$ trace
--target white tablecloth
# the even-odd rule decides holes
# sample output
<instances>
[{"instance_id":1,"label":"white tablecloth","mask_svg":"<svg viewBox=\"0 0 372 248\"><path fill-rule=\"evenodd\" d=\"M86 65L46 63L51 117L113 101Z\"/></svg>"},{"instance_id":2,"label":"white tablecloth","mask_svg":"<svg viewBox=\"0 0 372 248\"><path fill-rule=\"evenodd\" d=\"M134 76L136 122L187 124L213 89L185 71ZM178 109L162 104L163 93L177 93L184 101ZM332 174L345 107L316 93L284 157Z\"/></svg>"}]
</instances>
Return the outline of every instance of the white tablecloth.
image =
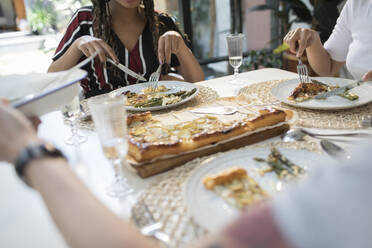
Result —
<instances>
[{"instance_id":1,"label":"white tablecloth","mask_svg":"<svg viewBox=\"0 0 372 248\"><path fill-rule=\"evenodd\" d=\"M33 190L25 186L17 177L12 166L0 162L0 247L66 247L66 244L56 228L45 207L39 194ZM89 188L102 202L116 213L124 218L129 218L129 210L135 199L134 197L126 202L121 202L105 195L105 186L107 186L113 175L113 171L111 166L102 153L97 136L94 132L82 131L88 138L88 142L81 145L81 151L83 166L78 168L85 169L83 180ZM232 76L224 77L197 83L200 85L211 87L217 91L220 96L234 96L240 88L254 83L271 80L277 80L295 78L297 74L277 69L263 69L239 74L239 80L245 83L241 86L233 86L228 83L232 78ZM53 112L42 117L42 123L39 129L39 135L43 138L53 143L63 150L70 159L72 169L76 168L75 162L77 161L75 149L64 144L64 139L70 135L69 127L64 126L60 112ZM138 196L157 176L147 179L141 179L136 175L129 171L125 171Z\"/></svg>"}]
</instances>

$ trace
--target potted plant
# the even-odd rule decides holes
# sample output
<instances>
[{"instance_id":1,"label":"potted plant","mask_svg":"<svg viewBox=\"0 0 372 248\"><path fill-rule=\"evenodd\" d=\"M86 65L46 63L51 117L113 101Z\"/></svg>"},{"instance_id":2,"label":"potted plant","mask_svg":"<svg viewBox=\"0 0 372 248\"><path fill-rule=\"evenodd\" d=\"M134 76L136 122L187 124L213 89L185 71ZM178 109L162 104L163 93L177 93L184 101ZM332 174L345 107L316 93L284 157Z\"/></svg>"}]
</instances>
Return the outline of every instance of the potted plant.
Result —
<instances>
[{"instance_id":1,"label":"potted plant","mask_svg":"<svg viewBox=\"0 0 372 248\"><path fill-rule=\"evenodd\" d=\"M312 11L300 0L279 0L277 5L264 4L255 6L247 10L250 11L258 11L271 10L278 19L278 37L274 37L273 42L280 43L291 28L292 24L300 22L307 23L309 24L311 28L318 31L322 42L323 43L329 38L339 15L338 5L344 0L309 0L313 7ZM287 51L283 51L283 68L292 71L296 72L297 58ZM307 63L306 53L302 59L304 63ZM282 45L279 50L287 50ZM310 75L316 74L310 69Z\"/></svg>"}]
</instances>

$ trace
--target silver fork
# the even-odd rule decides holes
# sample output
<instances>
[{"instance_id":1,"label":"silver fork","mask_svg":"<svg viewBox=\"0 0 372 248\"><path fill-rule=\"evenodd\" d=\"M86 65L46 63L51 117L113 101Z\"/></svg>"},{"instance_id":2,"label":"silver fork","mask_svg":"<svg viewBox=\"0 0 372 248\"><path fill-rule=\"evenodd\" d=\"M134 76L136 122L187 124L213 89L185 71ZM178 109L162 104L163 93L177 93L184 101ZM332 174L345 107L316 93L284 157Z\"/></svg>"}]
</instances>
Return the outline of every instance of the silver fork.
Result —
<instances>
[{"instance_id":1,"label":"silver fork","mask_svg":"<svg viewBox=\"0 0 372 248\"><path fill-rule=\"evenodd\" d=\"M308 74L308 69L306 65L302 63L301 59L302 58L298 57L298 61L297 70L299 77L300 84L301 83L311 82L310 81Z\"/></svg>"},{"instance_id":2,"label":"silver fork","mask_svg":"<svg viewBox=\"0 0 372 248\"><path fill-rule=\"evenodd\" d=\"M134 221L136 224L140 229L141 234L145 236L149 236L153 237L163 243L165 247L170 247L169 243L170 239L168 235L162 231L162 224L158 222L156 222L146 204L142 199L137 206L138 207L133 208L132 211L132 217Z\"/></svg>"},{"instance_id":3,"label":"silver fork","mask_svg":"<svg viewBox=\"0 0 372 248\"><path fill-rule=\"evenodd\" d=\"M150 84L150 88L151 88L154 93L155 91L160 77L161 67L162 69L162 64L159 64L159 65L156 71L151 74L149 80Z\"/></svg>"}]
</instances>

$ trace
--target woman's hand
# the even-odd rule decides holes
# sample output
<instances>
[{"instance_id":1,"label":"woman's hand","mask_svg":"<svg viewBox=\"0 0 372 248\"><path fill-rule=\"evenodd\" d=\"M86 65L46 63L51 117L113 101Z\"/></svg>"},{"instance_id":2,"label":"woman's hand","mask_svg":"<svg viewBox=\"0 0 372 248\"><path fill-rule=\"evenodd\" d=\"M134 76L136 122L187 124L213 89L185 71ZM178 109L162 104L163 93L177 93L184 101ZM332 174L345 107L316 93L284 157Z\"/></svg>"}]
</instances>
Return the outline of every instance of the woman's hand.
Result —
<instances>
[{"instance_id":1,"label":"woman's hand","mask_svg":"<svg viewBox=\"0 0 372 248\"><path fill-rule=\"evenodd\" d=\"M37 135L34 127L30 121L18 111L9 107L2 103L0 103L0 161L14 162L17 156L21 150L25 147L30 144L37 143L41 142Z\"/></svg>"},{"instance_id":2,"label":"woman's hand","mask_svg":"<svg viewBox=\"0 0 372 248\"><path fill-rule=\"evenodd\" d=\"M170 64L171 62L171 55L172 53L176 55L178 55L182 50L187 49L187 47L182 37L178 32L174 31L169 31L165 33L159 38L158 47L158 54L159 62L161 63L165 63Z\"/></svg>"},{"instance_id":3,"label":"woman's hand","mask_svg":"<svg viewBox=\"0 0 372 248\"><path fill-rule=\"evenodd\" d=\"M289 45L290 49L291 52L296 54L297 57L301 57L304 53L305 49L311 46L316 42L320 42L320 38L318 34L315 30L304 28L297 28L297 29L289 31L287 35L284 37L283 41Z\"/></svg>"},{"instance_id":4,"label":"woman's hand","mask_svg":"<svg viewBox=\"0 0 372 248\"><path fill-rule=\"evenodd\" d=\"M362 78L363 81L372 81L372 68L371 70L364 74Z\"/></svg>"},{"instance_id":5,"label":"woman's hand","mask_svg":"<svg viewBox=\"0 0 372 248\"><path fill-rule=\"evenodd\" d=\"M92 55L96 52L98 52L98 55L102 63L106 62L107 57L111 57L111 59L117 63L119 63L119 61L113 50L106 42L101 39L86 35L81 37L76 40L76 45L79 50L87 57L88 57Z\"/></svg>"}]
</instances>

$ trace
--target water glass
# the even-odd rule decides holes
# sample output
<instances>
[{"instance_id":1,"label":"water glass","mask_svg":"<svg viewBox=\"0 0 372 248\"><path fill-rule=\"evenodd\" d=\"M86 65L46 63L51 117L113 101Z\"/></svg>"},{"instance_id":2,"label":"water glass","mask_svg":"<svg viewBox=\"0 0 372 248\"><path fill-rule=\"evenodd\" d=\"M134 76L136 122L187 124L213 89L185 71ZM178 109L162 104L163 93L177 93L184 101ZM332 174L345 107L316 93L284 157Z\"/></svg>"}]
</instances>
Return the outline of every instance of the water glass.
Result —
<instances>
[{"instance_id":1,"label":"water glass","mask_svg":"<svg viewBox=\"0 0 372 248\"><path fill-rule=\"evenodd\" d=\"M99 97L90 99L88 103L99 139L105 156L110 161L114 168L115 174L114 180L107 189L107 195L114 197L121 197L126 196L133 192L133 190L128 184L126 179L123 175L123 166L126 162L125 159L127 154L128 148L127 123L127 117L125 103L127 98L123 95L113 97Z\"/></svg>"},{"instance_id":2,"label":"water glass","mask_svg":"<svg viewBox=\"0 0 372 248\"><path fill-rule=\"evenodd\" d=\"M239 84L238 80L239 68L242 65L243 49L244 34L231 34L226 37L227 41L228 51L229 61L230 65L234 68L234 80L231 81L232 84Z\"/></svg>"},{"instance_id":3,"label":"water glass","mask_svg":"<svg viewBox=\"0 0 372 248\"><path fill-rule=\"evenodd\" d=\"M79 134L76 122L76 119L79 114L80 110L80 104L79 97L75 96L71 102L67 104L62 107L61 111L64 117L69 121L70 125L71 132L71 136L66 139L65 142L68 145L74 145L76 146L87 141L87 138L84 136Z\"/></svg>"}]
</instances>

